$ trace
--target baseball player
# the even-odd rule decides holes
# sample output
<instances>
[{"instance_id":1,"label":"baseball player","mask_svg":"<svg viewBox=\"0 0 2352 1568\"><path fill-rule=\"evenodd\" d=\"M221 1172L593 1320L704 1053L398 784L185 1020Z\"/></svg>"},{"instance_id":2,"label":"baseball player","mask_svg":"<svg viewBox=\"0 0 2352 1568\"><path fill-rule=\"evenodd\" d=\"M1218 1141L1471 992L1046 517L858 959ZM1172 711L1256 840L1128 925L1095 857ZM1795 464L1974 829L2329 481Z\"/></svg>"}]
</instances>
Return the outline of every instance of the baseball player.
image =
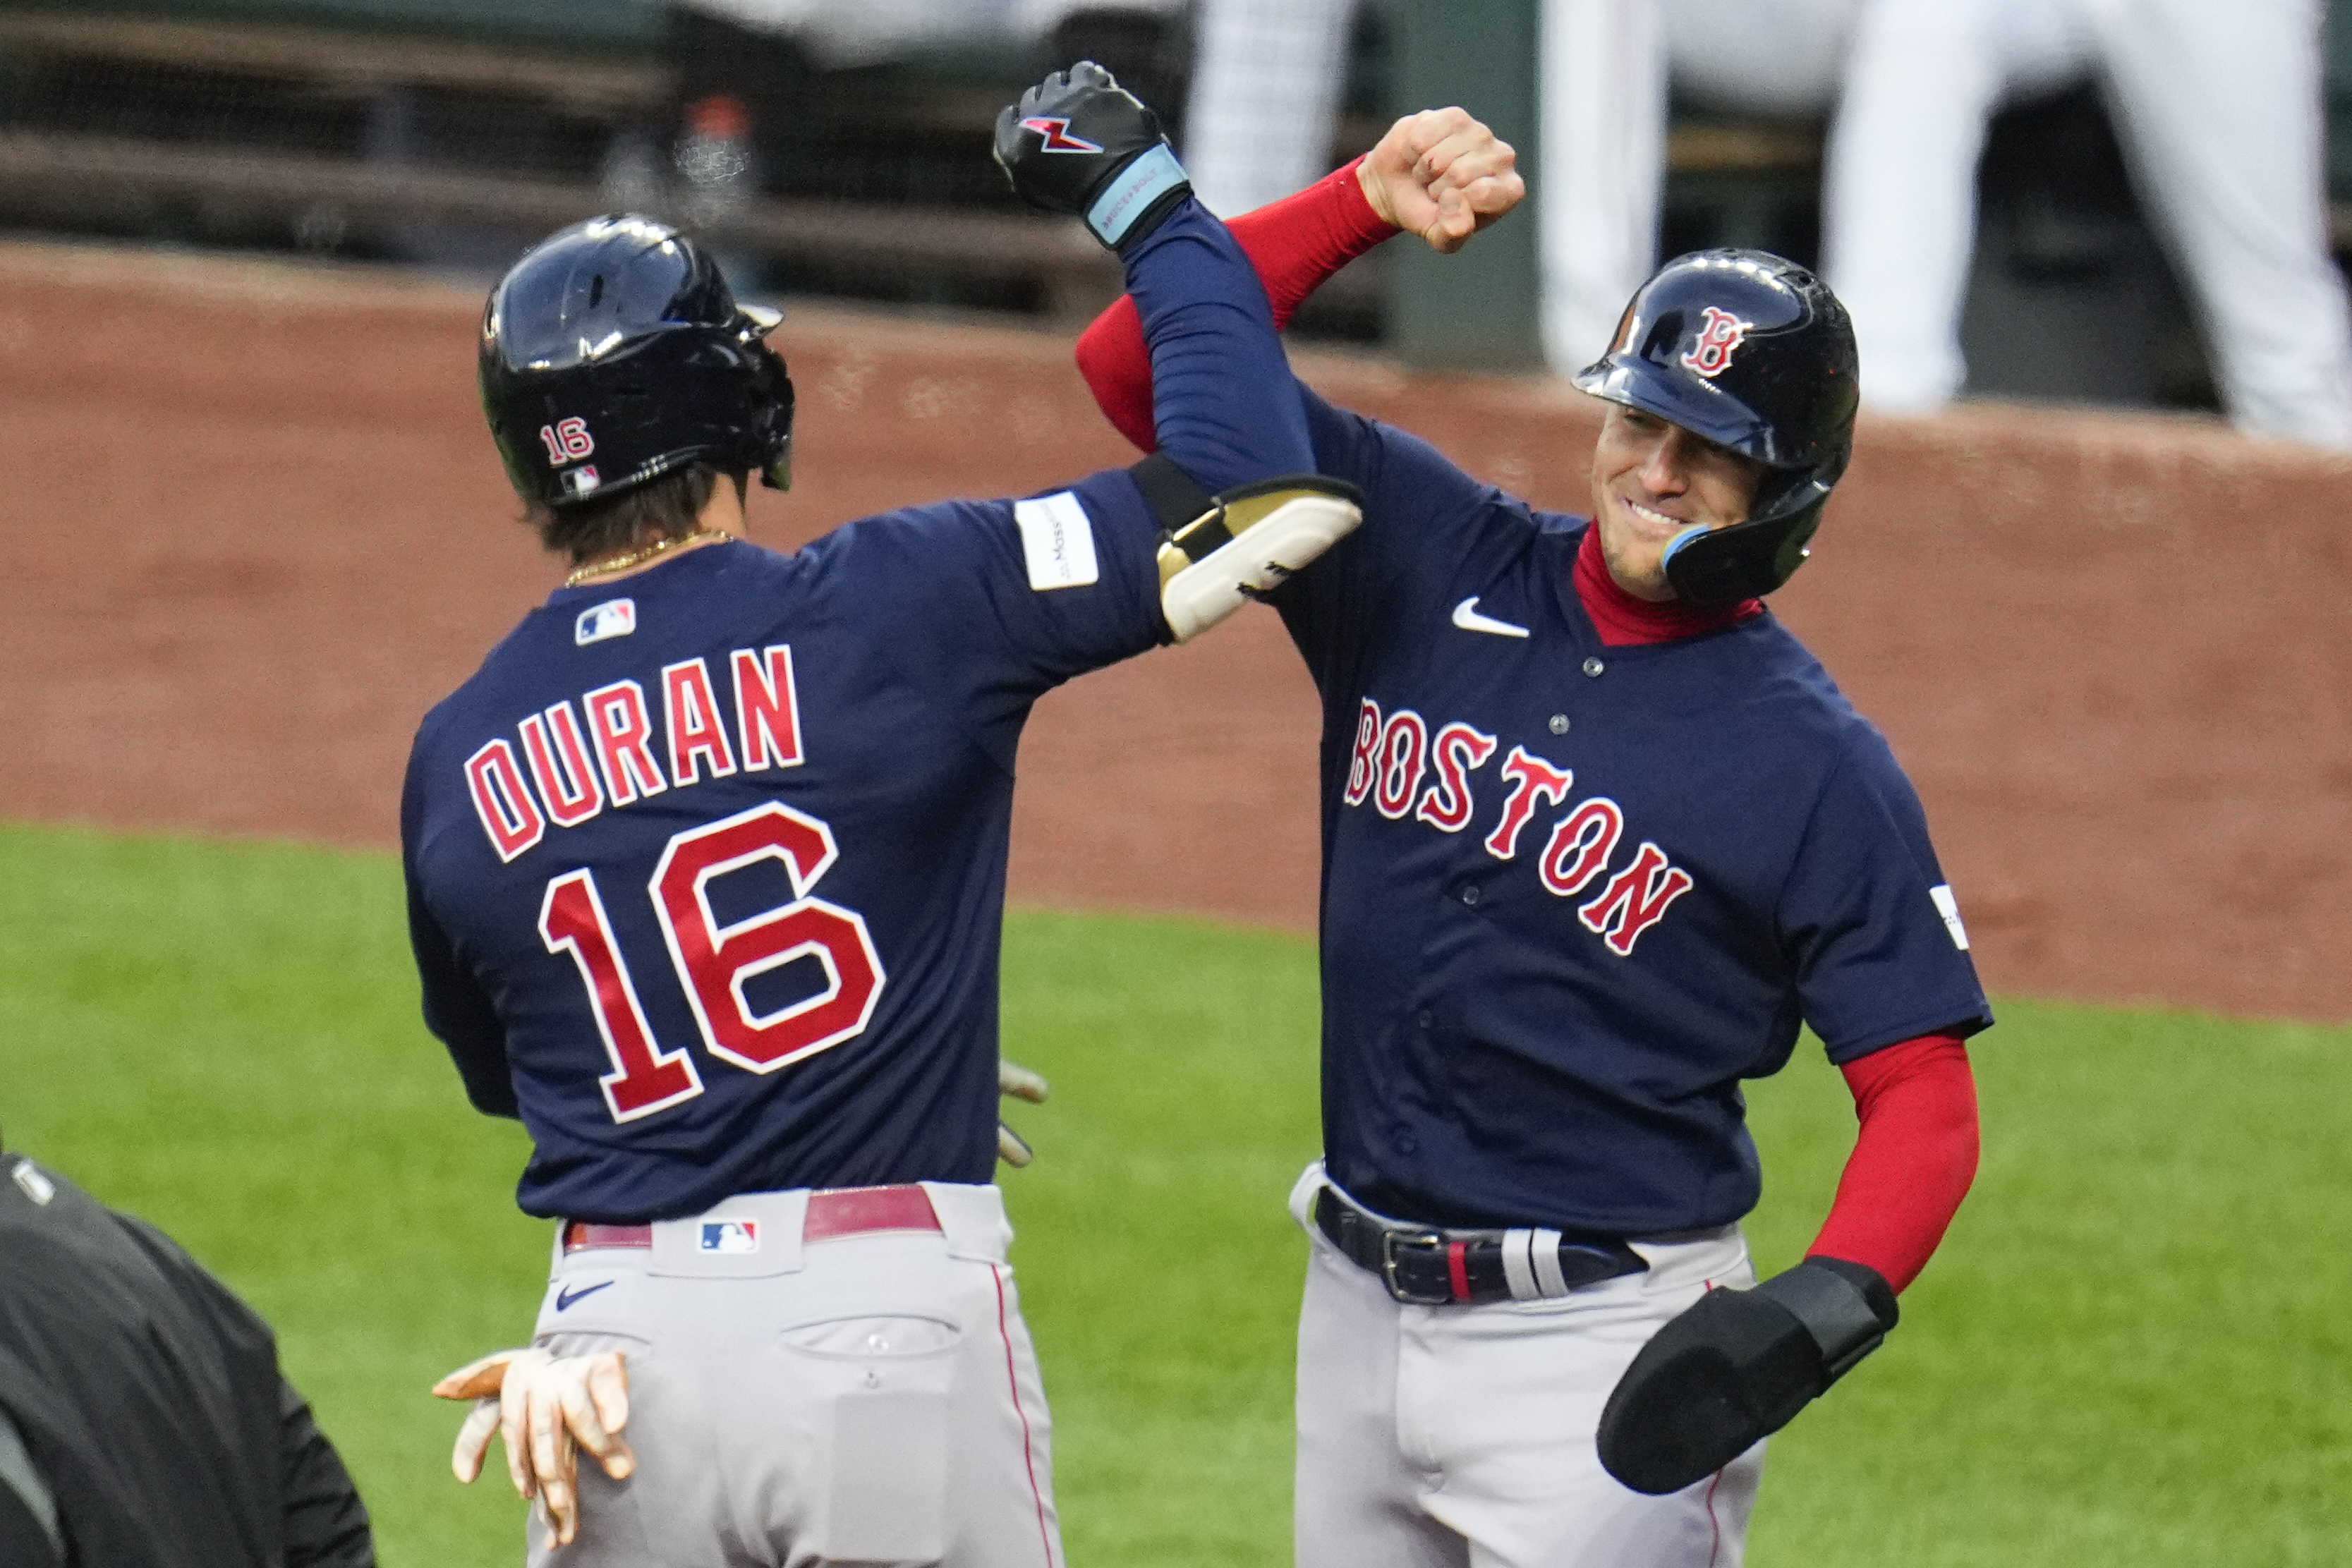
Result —
<instances>
[{"instance_id":1,"label":"baseball player","mask_svg":"<svg viewBox=\"0 0 2352 1568\"><path fill-rule=\"evenodd\" d=\"M1760 601L1797 570L1847 458L1858 375L1850 327L1830 291L1794 264L1759 252L1710 251L1670 262L1633 297L1608 354L1578 379L1608 410L1591 464L1592 519L1547 514L1464 475L1422 441L1303 392L1319 467L1361 488L1364 525L1271 598L1322 693L1323 1153L1291 1197L1312 1244L1297 1351L1297 1557L1302 1565L1717 1565L1738 1562L1766 1437L1879 1343L1973 1176L1977 1122L1963 1040L1991 1021L1916 799L1885 743ZM1398 227L1423 228L1441 187L1480 188L1505 154L1454 110L1402 120L1360 164L1234 225L1281 302ZM1861 1129L1828 1219L1802 1263L1756 1286L1738 1223L1759 1193L1739 1086L1784 1064L1805 1023L1853 1089ZM1079 361L1113 422L1148 441L1131 307L1118 304L1088 329Z\"/></svg>"},{"instance_id":2,"label":"baseball player","mask_svg":"<svg viewBox=\"0 0 2352 1568\"><path fill-rule=\"evenodd\" d=\"M1066 678L1204 629L1356 522L1345 488L1313 477L1303 414L1259 286L1223 228L1198 206L1150 112L1085 62L1034 89L999 120L996 155L1026 200L1083 218L1123 260L1149 347L1162 456L1022 501L945 502L854 522L788 557L739 540L746 476L785 482L793 394L782 361L761 342L776 318L740 305L695 241L649 219L611 216L562 230L521 258L491 292L479 349L484 407L511 480L571 573L420 726L403 795L404 862L425 1012L480 1111L521 1118L534 1143L517 1200L558 1224L532 1353L504 1353L455 1380L463 1392L502 1396L517 1484L541 1491L530 1559L587 1563L1059 1564L1045 1403L1005 1254L1010 1233L994 1187L997 957L1015 744L1033 701ZM1170 528L1154 497L1197 484L1222 499ZM486 1418L461 1436L458 1469L479 1463ZM568 1436L604 1462L568 1476Z\"/></svg>"}]
</instances>

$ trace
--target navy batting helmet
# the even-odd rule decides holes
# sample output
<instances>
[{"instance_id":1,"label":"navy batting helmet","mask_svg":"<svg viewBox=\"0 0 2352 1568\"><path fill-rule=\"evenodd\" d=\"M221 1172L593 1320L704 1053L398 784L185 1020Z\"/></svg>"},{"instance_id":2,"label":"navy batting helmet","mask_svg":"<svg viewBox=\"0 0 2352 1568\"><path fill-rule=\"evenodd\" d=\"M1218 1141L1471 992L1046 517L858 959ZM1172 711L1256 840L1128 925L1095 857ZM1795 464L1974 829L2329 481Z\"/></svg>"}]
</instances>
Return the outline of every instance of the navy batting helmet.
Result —
<instances>
[{"instance_id":1,"label":"navy batting helmet","mask_svg":"<svg viewBox=\"0 0 2352 1568\"><path fill-rule=\"evenodd\" d=\"M1668 581L1679 597L1696 605L1729 603L1777 590L1801 566L1828 497L1847 465L1858 394L1857 352L1848 314L1829 288L1804 267L1762 250L1717 249L1686 255L1666 264L1642 287L1627 308L1610 352L1573 378L1575 386L1593 395L1651 413L1767 465L1747 520L1721 529L1691 528L1669 541L1664 561Z\"/></svg>"},{"instance_id":2,"label":"navy batting helmet","mask_svg":"<svg viewBox=\"0 0 2352 1568\"><path fill-rule=\"evenodd\" d=\"M761 340L782 319L773 311L738 305L716 263L692 239L656 219L608 214L560 230L525 254L491 291L482 328L478 371L484 411L513 486L525 499L556 507L613 494L701 461L723 472L758 471L775 488L787 486L793 394L782 361Z\"/></svg>"}]
</instances>

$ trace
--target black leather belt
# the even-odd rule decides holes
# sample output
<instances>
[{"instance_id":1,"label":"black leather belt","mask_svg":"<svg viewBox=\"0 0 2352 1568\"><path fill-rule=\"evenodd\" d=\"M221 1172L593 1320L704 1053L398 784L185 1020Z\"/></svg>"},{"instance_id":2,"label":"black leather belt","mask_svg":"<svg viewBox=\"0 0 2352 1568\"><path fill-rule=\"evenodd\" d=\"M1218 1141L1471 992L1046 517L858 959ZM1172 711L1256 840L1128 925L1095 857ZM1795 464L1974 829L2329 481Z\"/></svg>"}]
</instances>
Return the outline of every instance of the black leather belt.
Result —
<instances>
[{"instance_id":1,"label":"black leather belt","mask_svg":"<svg viewBox=\"0 0 2352 1568\"><path fill-rule=\"evenodd\" d=\"M1317 1193L1312 1214L1320 1231L1352 1261L1381 1278L1392 1298L1422 1306L1555 1298L1607 1280L1646 1270L1647 1262L1622 1239L1567 1234L1549 1229L1463 1230L1387 1223L1353 1207L1330 1186Z\"/></svg>"}]
</instances>

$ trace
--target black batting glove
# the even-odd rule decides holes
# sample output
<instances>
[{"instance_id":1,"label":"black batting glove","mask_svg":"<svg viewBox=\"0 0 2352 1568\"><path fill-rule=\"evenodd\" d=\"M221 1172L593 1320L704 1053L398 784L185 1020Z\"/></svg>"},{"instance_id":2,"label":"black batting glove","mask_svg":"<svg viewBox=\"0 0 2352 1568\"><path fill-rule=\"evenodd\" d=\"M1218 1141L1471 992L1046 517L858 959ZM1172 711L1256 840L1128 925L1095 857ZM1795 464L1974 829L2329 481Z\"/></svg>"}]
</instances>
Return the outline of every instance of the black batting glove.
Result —
<instances>
[{"instance_id":1,"label":"black batting glove","mask_svg":"<svg viewBox=\"0 0 2352 1568\"><path fill-rule=\"evenodd\" d=\"M1123 255L1192 190L1153 111L1119 86L1110 73L1092 61L1082 61L1050 76L1002 111L995 126L994 156L1019 197L1045 211L1078 214L1104 246Z\"/></svg>"},{"instance_id":2,"label":"black batting glove","mask_svg":"<svg viewBox=\"0 0 2352 1568\"><path fill-rule=\"evenodd\" d=\"M1599 1456L1608 1472L1633 1490L1656 1496L1678 1490L1715 1472L1790 1420L1882 1342L1899 1318L1895 1295L1884 1277L1863 1264L1813 1257L1746 1291L1717 1288L1665 1325L1639 1354L1610 1396L1598 1427Z\"/></svg>"}]
</instances>

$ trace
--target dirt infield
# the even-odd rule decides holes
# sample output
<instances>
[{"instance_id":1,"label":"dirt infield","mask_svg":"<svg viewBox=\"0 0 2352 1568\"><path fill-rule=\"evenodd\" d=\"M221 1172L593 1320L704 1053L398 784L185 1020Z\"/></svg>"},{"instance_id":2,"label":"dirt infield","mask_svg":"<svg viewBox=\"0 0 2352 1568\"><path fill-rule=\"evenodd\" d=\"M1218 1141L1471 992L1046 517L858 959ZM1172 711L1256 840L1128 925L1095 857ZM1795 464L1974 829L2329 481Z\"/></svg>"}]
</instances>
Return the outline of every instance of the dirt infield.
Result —
<instances>
[{"instance_id":1,"label":"dirt infield","mask_svg":"<svg viewBox=\"0 0 2352 1568\"><path fill-rule=\"evenodd\" d=\"M1925 796L1989 984L1999 990L2333 1019L2352 1018L2352 462L2236 437L2207 423L1980 409L1935 422L1869 423L1813 562L1775 604L1892 740ZM0 448L8 544L24 594L0 621L1 811L11 817L392 844L401 765L415 721L551 582L494 464L470 392L475 292L383 275L18 244L0 246ZM1313 696L1270 615L1253 612L1205 642L1084 680L1042 703L1025 745L1012 890L1031 902L1191 910L1305 927L1314 920ZM781 339L802 392L799 487L754 503L756 535L782 546L893 503L1034 490L1130 455L1098 420L1055 338L805 307ZM1577 507L1593 415L1550 383L1404 378L1370 361L1301 358L1326 393L1428 435L1469 469L1550 507Z\"/></svg>"}]
</instances>

